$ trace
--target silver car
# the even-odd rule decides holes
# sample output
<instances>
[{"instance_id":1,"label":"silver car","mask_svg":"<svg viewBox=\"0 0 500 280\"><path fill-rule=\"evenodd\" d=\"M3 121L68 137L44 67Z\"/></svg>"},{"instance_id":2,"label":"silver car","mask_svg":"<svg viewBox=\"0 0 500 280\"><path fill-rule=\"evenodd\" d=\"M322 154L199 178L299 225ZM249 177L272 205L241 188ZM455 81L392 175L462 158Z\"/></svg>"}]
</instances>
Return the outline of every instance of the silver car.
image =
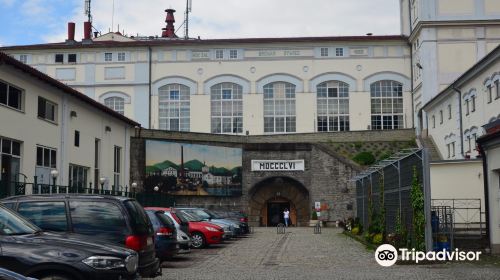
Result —
<instances>
[{"instance_id":1,"label":"silver car","mask_svg":"<svg viewBox=\"0 0 500 280\"><path fill-rule=\"evenodd\" d=\"M170 212L165 211L164 214L171 218L172 222L173 221L177 231L177 241L179 245L179 253L189 253L192 241L188 234L181 230L181 226L180 225L174 218L171 214Z\"/></svg>"}]
</instances>

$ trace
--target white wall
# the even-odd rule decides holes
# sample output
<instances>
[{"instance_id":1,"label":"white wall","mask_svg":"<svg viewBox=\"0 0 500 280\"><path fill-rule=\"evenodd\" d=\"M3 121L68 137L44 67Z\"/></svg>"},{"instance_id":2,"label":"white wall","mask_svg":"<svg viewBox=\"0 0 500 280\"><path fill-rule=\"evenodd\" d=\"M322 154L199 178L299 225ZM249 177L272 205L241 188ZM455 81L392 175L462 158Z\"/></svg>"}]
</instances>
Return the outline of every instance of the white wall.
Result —
<instances>
[{"instance_id":1,"label":"white wall","mask_svg":"<svg viewBox=\"0 0 500 280\"><path fill-rule=\"evenodd\" d=\"M20 112L0 105L0 137L10 138L22 142L21 149L21 172L28 176L28 181L32 182L35 175L36 157L36 146L40 145L52 148L57 150L57 168L60 174L57 180L58 184L67 185L69 181L69 164L75 164L89 168L88 182L93 182L94 162L94 142L96 138L101 139L101 152L100 156L101 168L101 176L108 177L111 184L113 180L113 151L115 145L122 148L121 157L121 175L122 185L129 185L129 171L130 137L133 129L130 125L103 112L31 76L6 65L0 65L0 80L13 84L23 90L24 110ZM57 121L53 123L37 118L38 95L57 104ZM74 147L74 130L80 131L80 147ZM76 117L70 117L71 110L77 113ZM111 128L110 132L105 131L106 126Z\"/></svg>"}]
</instances>

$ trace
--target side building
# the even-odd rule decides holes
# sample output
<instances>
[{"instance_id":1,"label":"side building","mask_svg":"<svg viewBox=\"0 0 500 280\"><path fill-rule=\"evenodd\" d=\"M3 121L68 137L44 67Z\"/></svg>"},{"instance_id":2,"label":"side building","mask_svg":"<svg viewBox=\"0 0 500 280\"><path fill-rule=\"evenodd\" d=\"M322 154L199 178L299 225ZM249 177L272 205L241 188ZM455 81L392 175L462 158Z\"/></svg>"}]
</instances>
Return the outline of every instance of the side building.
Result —
<instances>
[{"instance_id":1,"label":"side building","mask_svg":"<svg viewBox=\"0 0 500 280\"><path fill-rule=\"evenodd\" d=\"M433 160L430 164L431 196L436 205L442 205L455 206L462 209L455 209L455 222L457 226L476 228L487 221L487 217L484 212L488 213L488 204L485 197L484 180L485 172L476 140L486 133L483 127L494 122L500 118L500 46L498 46L455 80L451 84L432 99L423 107L420 121L427 124L428 132L422 135L423 142L430 147L435 147ZM492 229L498 229L498 222L490 223ZM492 202L490 198L490 209L498 209L492 207ZM484 232L484 227L479 230Z\"/></svg>"},{"instance_id":2,"label":"side building","mask_svg":"<svg viewBox=\"0 0 500 280\"><path fill-rule=\"evenodd\" d=\"M112 186L122 187L129 186L130 150L130 136L140 124L127 118L66 85L7 55L0 52L0 167L1 172L0 187L0 196L15 195L14 182L33 182L35 175L39 184L56 184L65 186L87 188L92 184L101 186L100 178L105 182L103 187L110 190ZM31 184L25 191L31 192Z\"/></svg>"}]
</instances>

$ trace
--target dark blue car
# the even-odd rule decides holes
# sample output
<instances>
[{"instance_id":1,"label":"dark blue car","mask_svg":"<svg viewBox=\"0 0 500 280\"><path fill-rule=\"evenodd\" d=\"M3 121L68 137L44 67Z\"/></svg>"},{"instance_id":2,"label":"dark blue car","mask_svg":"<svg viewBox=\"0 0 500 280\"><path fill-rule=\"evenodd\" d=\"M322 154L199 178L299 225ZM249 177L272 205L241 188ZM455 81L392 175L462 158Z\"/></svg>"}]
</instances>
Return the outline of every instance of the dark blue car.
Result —
<instances>
[{"instance_id":1,"label":"dark blue car","mask_svg":"<svg viewBox=\"0 0 500 280\"><path fill-rule=\"evenodd\" d=\"M177 254L179 250L179 246L177 240L177 233L174 222L167 216L165 215L163 211L155 210L148 210L146 207L146 212L152 223L155 233L155 248L157 257L161 260L165 260L170 258Z\"/></svg>"}]
</instances>

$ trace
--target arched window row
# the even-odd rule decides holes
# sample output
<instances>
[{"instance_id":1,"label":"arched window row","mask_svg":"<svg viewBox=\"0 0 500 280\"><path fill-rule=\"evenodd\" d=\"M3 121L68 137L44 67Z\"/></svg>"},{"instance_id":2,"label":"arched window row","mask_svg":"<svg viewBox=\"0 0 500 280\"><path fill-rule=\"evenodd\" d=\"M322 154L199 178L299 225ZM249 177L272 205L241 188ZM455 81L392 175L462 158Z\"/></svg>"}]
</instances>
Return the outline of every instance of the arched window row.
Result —
<instances>
[{"instance_id":1,"label":"arched window row","mask_svg":"<svg viewBox=\"0 0 500 280\"><path fill-rule=\"evenodd\" d=\"M296 85L285 81L275 81L263 86L263 103L264 133L289 133L296 132ZM317 131L350 131L349 107L350 85L342 81L331 80L320 83L316 87L316 95ZM240 84L229 82L221 82L210 87L211 133L243 133L243 101L244 87ZM403 93L403 85L397 81L383 80L372 83L370 87L371 105L371 129L396 129L404 127ZM159 128L169 130L190 131L190 103L191 87L181 84L173 83L158 88L159 115Z\"/></svg>"}]
</instances>

